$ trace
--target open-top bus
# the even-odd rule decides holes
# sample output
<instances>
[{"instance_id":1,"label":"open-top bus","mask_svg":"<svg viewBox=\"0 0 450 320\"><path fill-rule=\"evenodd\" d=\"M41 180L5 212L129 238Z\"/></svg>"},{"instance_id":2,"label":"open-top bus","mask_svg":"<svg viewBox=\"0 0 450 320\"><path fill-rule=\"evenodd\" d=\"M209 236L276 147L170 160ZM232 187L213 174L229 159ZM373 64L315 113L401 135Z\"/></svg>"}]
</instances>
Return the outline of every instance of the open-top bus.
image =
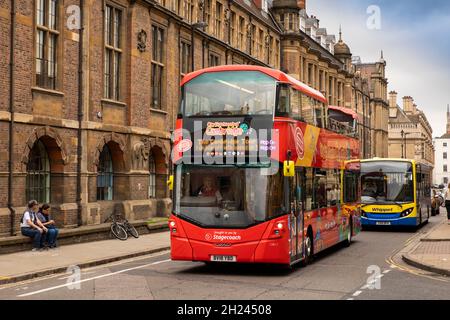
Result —
<instances>
[{"instance_id":1,"label":"open-top bus","mask_svg":"<svg viewBox=\"0 0 450 320\"><path fill-rule=\"evenodd\" d=\"M368 160L361 160L361 177L362 195L361 199L362 221L362 226L418 226L429 220L431 209L431 191L432 167L419 163L414 160L402 159L387 159L375 158Z\"/></svg>"},{"instance_id":2,"label":"open-top bus","mask_svg":"<svg viewBox=\"0 0 450 320\"><path fill-rule=\"evenodd\" d=\"M349 242L360 231L359 196L358 186L359 176L359 143L352 132L342 134L326 129L329 125L327 100L322 94L280 71L262 67L243 65L229 65L204 69L186 75L182 81L182 99L175 132L172 154L174 166L173 189L173 213L169 221L171 237L171 259L177 260L216 262L269 263L290 265L301 261L308 262L314 254L343 241Z\"/></svg>"}]
</instances>

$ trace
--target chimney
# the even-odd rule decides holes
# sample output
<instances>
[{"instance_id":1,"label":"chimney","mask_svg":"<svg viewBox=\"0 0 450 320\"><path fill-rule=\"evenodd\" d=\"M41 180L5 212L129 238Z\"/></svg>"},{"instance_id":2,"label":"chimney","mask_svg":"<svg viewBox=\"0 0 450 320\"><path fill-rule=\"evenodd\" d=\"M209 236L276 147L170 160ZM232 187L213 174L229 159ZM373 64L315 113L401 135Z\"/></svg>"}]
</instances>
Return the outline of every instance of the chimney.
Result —
<instances>
[{"instance_id":1,"label":"chimney","mask_svg":"<svg viewBox=\"0 0 450 320\"><path fill-rule=\"evenodd\" d=\"M297 0L297 6L300 10L305 9L306 9L306 0Z\"/></svg>"},{"instance_id":2,"label":"chimney","mask_svg":"<svg viewBox=\"0 0 450 320\"><path fill-rule=\"evenodd\" d=\"M389 106L392 108L396 108L397 104L397 92L393 91L389 92Z\"/></svg>"},{"instance_id":3,"label":"chimney","mask_svg":"<svg viewBox=\"0 0 450 320\"><path fill-rule=\"evenodd\" d=\"M404 97L403 98L403 111L407 114L413 114L413 98L410 96L406 96Z\"/></svg>"}]
</instances>

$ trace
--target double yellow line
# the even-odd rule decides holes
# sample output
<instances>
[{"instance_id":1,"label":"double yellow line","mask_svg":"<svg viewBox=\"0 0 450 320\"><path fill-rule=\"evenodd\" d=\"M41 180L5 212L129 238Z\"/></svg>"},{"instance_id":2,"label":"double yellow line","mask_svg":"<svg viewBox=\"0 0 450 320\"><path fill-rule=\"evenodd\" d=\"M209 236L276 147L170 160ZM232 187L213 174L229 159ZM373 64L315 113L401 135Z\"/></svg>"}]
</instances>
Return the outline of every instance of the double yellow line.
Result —
<instances>
[{"instance_id":1,"label":"double yellow line","mask_svg":"<svg viewBox=\"0 0 450 320\"><path fill-rule=\"evenodd\" d=\"M413 274L417 276L423 277L431 279L449 283L450 279L445 279L440 277L436 277L424 274L420 272L415 269L410 268L404 265L401 265L394 261L394 256L395 256L403 249L408 246L418 237L423 233L419 233L414 235L407 240L402 248L394 250L391 255L385 260L392 267Z\"/></svg>"}]
</instances>

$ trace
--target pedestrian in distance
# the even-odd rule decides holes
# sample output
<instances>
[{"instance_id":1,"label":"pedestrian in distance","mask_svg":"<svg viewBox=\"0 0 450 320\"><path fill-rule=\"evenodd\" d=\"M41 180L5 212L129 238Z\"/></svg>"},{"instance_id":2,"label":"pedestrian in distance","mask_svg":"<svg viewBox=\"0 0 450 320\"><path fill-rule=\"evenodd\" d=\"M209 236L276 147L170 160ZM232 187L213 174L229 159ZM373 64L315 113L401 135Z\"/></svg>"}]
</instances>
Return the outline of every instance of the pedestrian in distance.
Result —
<instances>
[{"instance_id":1,"label":"pedestrian in distance","mask_svg":"<svg viewBox=\"0 0 450 320\"><path fill-rule=\"evenodd\" d=\"M44 227L45 226L48 230L45 236L41 237L41 247L44 247L45 240L47 243L47 248L56 248L57 246L56 240L59 233L59 231L56 227L56 225L55 221L51 219L50 212L50 205L48 204L43 204L39 209L38 214L37 212L37 217Z\"/></svg>"},{"instance_id":2,"label":"pedestrian in distance","mask_svg":"<svg viewBox=\"0 0 450 320\"><path fill-rule=\"evenodd\" d=\"M444 195L445 201L445 205L447 212L448 223L450 226L450 183L449 183Z\"/></svg>"},{"instance_id":3,"label":"pedestrian in distance","mask_svg":"<svg viewBox=\"0 0 450 320\"><path fill-rule=\"evenodd\" d=\"M26 236L31 238L33 242L33 246L32 251L37 251L41 249L41 238L44 233L48 231L47 229L37 218L36 212L38 211L38 202L35 200L30 200L27 206L27 210L23 214L20 226L22 235Z\"/></svg>"}]
</instances>

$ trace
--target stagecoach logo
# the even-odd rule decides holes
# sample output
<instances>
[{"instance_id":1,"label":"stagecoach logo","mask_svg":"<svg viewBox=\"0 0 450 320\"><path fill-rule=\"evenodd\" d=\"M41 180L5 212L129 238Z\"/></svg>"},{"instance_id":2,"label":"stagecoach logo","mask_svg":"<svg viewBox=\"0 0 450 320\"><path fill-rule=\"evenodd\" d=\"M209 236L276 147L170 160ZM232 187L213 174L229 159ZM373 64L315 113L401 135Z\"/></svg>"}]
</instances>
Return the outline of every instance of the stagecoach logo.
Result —
<instances>
[{"instance_id":1,"label":"stagecoach logo","mask_svg":"<svg viewBox=\"0 0 450 320\"><path fill-rule=\"evenodd\" d=\"M302 131L298 126L295 131L295 136L294 134L295 140L295 145L298 158L298 159L302 160L304 157L304 136Z\"/></svg>"},{"instance_id":2,"label":"stagecoach logo","mask_svg":"<svg viewBox=\"0 0 450 320\"><path fill-rule=\"evenodd\" d=\"M191 149L191 148L193 144L191 140L187 139L184 139L180 141L177 146L179 152L185 152Z\"/></svg>"},{"instance_id":3,"label":"stagecoach logo","mask_svg":"<svg viewBox=\"0 0 450 320\"><path fill-rule=\"evenodd\" d=\"M228 240L228 241L232 240L237 241L241 240L241 236L236 233L238 232L230 232L218 231L220 232L216 232L212 235L209 233L205 234L205 240L209 241L213 240L217 240L221 241Z\"/></svg>"}]
</instances>

